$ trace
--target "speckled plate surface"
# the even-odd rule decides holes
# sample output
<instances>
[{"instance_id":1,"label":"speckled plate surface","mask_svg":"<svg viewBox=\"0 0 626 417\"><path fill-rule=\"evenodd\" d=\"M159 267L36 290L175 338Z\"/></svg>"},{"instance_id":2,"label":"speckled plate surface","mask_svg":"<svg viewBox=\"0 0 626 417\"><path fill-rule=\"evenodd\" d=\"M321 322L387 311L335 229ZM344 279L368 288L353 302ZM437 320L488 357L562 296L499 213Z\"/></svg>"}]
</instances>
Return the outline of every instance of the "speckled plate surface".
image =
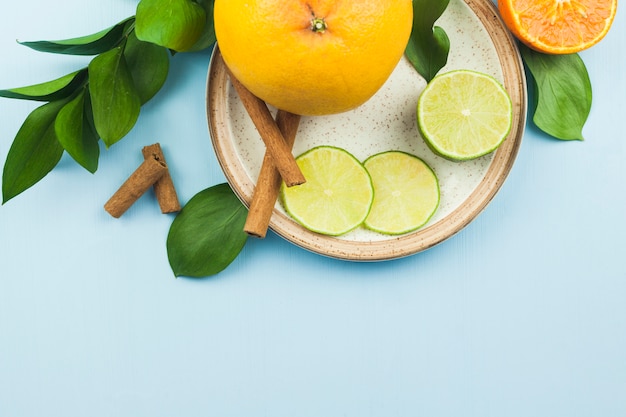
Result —
<instances>
[{"instance_id":1,"label":"speckled plate surface","mask_svg":"<svg viewBox=\"0 0 626 417\"><path fill-rule=\"evenodd\" d=\"M355 110L337 115L302 118L294 147L295 156L318 145L332 145L345 148L362 161L374 154L388 150L401 150L417 155L431 166L439 178L441 191L440 207L427 225L417 231L401 236L387 236L361 228L340 237L323 236L306 230L288 216L278 201L269 226L273 231L297 245L323 255L348 260L371 261L390 259L406 256L428 249L457 233L477 216L495 196L510 171L521 143L526 119L527 99L523 65L514 41L501 21L491 0L451 0L449 6L436 24L444 28L451 41L451 49L447 65L441 72L457 69L471 69L491 74L503 83L512 98L514 113L513 125L509 136L495 152L475 160L461 163L449 161L432 154L417 130L415 110L418 98L426 83L405 58L401 61L390 78L372 99ZM219 162L233 191L247 206L251 200L265 151L264 144L230 83L221 59L211 59L207 82L207 112L210 135ZM220 52L216 46L213 58Z\"/></svg>"}]
</instances>

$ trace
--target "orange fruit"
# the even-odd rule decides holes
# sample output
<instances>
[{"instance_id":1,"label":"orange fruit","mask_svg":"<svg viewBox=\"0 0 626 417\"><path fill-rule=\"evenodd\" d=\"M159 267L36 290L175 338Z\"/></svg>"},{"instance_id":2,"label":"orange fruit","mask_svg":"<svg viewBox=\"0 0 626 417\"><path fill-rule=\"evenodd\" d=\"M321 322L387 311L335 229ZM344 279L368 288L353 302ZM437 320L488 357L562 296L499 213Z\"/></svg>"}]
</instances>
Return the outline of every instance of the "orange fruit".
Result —
<instances>
[{"instance_id":1,"label":"orange fruit","mask_svg":"<svg viewBox=\"0 0 626 417\"><path fill-rule=\"evenodd\" d=\"M302 115L321 115L338 113L352 109L366 102L387 80L403 55L412 27L412 0L214 0L214 20L217 43L227 66L235 77L255 95L276 108Z\"/></svg>"},{"instance_id":2,"label":"orange fruit","mask_svg":"<svg viewBox=\"0 0 626 417\"><path fill-rule=\"evenodd\" d=\"M588 48L598 43L608 32L616 14L617 0L498 0L498 9L503 20L511 32L521 41L529 47L543 53L554 54L566 54L575 53Z\"/></svg>"}]
</instances>

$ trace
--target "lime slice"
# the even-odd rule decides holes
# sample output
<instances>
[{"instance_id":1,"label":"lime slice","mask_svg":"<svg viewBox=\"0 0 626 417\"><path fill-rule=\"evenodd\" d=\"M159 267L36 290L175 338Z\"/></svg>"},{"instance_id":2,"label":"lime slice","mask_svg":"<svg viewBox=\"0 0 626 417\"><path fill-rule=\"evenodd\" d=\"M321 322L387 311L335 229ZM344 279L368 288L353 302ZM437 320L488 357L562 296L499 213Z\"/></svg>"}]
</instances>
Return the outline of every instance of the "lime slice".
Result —
<instances>
[{"instance_id":1,"label":"lime slice","mask_svg":"<svg viewBox=\"0 0 626 417\"><path fill-rule=\"evenodd\" d=\"M417 229L425 225L435 212L439 204L440 198L440 191L437 177L433 171L424 161L413 155L399 151L387 151L369 157L363 164L370 174L374 185L375 195L371 210L364 223L367 228L381 233L394 235L403 234Z\"/></svg>"},{"instance_id":2,"label":"lime slice","mask_svg":"<svg viewBox=\"0 0 626 417\"><path fill-rule=\"evenodd\" d=\"M298 164L306 179L306 183L288 188L283 183L280 194L285 210L299 223L306 228L317 233L336 236L347 233L362 224L370 210L374 194L371 178L361 163L355 157L345 150L330 146L319 146L308 151L296 158Z\"/></svg>"},{"instance_id":3,"label":"lime slice","mask_svg":"<svg viewBox=\"0 0 626 417\"><path fill-rule=\"evenodd\" d=\"M469 160L485 155L495 150L504 140L510 131L512 123L512 104L508 93L498 81L490 75L468 70L455 70L437 76L432 79L420 96L417 107L417 123L420 131L427 144L436 154L451 160Z\"/></svg>"}]
</instances>

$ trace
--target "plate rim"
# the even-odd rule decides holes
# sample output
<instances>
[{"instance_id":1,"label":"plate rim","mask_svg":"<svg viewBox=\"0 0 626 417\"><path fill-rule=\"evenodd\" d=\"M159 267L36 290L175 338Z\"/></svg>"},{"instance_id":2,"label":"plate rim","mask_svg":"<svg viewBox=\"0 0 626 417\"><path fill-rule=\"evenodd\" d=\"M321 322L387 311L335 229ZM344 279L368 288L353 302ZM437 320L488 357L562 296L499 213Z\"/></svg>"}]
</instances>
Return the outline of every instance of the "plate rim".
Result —
<instances>
[{"instance_id":1,"label":"plate rim","mask_svg":"<svg viewBox=\"0 0 626 417\"><path fill-rule=\"evenodd\" d=\"M507 138L494 153L493 159L482 179L466 199L450 213L436 222L408 234L383 240L355 241L317 234L306 229L275 207L268 227L275 233L296 245L312 252L333 258L354 261L378 261L395 259L415 254L436 246L460 232L486 208L501 188L512 168L522 143L527 117L527 87L523 62L516 41L506 27L493 3L485 0L463 0L484 26L496 51L503 74L503 81L514 107L512 126ZM219 143L218 121L224 118L224 112L219 112L220 104L227 100L227 88L215 88L220 84L229 82L218 44L215 44L209 63L206 85L206 112L211 142L219 164L231 188L245 206L249 207L254 186L243 169L229 165L227 161L231 157Z\"/></svg>"}]
</instances>

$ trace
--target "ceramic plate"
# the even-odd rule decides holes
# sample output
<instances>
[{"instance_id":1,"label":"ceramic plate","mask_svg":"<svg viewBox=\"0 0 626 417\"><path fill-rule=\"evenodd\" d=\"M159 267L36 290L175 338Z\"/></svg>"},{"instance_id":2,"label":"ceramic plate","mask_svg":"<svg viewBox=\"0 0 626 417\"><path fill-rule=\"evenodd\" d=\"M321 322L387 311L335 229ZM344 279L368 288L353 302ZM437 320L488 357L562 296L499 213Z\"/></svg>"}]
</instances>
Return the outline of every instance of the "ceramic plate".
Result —
<instances>
[{"instance_id":1,"label":"ceramic plate","mask_svg":"<svg viewBox=\"0 0 626 417\"><path fill-rule=\"evenodd\" d=\"M360 228L340 237L323 236L306 230L288 216L278 201L269 226L274 232L297 245L323 255L347 260L370 261L398 258L425 250L454 235L480 214L501 187L512 166L521 143L526 119L526 86L522 61L514 41L500 19L495 7L490 0L451 0L447 9L436 24L445 29L451 41L451 49L447 65L440 72L456 69L471 69L490 74L502 82L512 98L514 112L513 125L509 136L494 153L469 162L452 162L434 155L425 144L417 129L415 111L418 98L426 83L406 59L402 60L384 86L366 103L353 111L331 116L302 117L293 152L296 156L315 146L332 145L344 148L363 161L369 156L386 150L402 150L419 156L433 168L440 182L441 194L440 206L427 225L416 231L402 236L387 236ZM210 135L220 165L231 187L244 204L249 205L265 151L264 144L230 83L222 59L215 59L220 50L216 47L210 64L207 82L207 112Z\"/></svg>"}]
</instances>

